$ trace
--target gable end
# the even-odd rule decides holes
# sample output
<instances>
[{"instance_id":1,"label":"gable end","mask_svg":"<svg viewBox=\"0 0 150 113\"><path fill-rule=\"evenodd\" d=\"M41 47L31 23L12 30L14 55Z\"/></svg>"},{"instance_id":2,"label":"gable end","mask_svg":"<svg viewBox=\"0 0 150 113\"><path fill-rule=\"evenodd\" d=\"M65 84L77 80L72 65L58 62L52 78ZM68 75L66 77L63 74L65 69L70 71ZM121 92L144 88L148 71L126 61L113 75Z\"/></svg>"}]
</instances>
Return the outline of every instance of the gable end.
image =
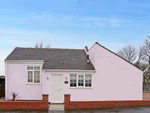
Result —
<instances>
[{"instance_id":1,"label":"gable end","mask_svg":"<svg viewBox=\"0 0 150 113\"><path fill-rule=\"evenodd\" d=\"M130 64L138 69L143 72L142 70L136 67L136 66L125 59L121 57L117 54L105 47L101 45L97 42L95 42L95 43L89 50L96 44L100 46L110 52L119 57Z\"/></svg>"}]
</instances>

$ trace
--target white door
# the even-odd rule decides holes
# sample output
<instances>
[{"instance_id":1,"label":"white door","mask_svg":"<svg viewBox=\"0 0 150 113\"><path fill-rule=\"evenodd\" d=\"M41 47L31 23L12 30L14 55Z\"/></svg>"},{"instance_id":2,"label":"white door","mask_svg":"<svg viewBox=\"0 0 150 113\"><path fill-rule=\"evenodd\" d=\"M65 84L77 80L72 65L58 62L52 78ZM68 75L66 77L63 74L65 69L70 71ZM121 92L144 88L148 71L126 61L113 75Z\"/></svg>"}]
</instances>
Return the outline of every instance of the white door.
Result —
<instances>
[{"instance_id":1,"label":"white door","mask_svg":"<svg viewBox=\"0 0 150 113\"><path fill-rule=\"evenodd\" d=\"M64 96L63 93L63 75L51 75L51 93L50 97L51 103L63 103Z\"/></svg>"}]
</instances>

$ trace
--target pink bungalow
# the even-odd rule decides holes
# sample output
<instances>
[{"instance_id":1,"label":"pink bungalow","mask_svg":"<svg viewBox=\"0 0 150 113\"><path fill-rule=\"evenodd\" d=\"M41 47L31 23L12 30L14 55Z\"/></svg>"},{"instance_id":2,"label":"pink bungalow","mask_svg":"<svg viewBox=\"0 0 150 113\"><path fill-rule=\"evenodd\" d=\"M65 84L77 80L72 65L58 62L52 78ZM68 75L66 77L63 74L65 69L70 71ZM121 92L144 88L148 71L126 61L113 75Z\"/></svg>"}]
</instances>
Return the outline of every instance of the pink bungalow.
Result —
<instances>
[{"instance_id":1,"label":"pink bungalow","mask_svg":"<svg viewBox=\"0 0 150 113\"><path fill-rule=\"evenodd\" d=\"M42 94L48 94L48 101L51 103L64 103L65 97L64 95L69 95L69 101L79 101L86 102L93 101L91 102L98 101L115 101L142 100L143 88L143 75L142 77L143 72L132 64L118 56L118 55L104 47L97 42L88 50L87 46L83 49L67 49L45 48L26 48L16 47L8 56L5 60L5 99L7 100L12 99L10 95L12 91L19 94L16 99L21 100L42 100Z\"/></svg>"}]
</instances>

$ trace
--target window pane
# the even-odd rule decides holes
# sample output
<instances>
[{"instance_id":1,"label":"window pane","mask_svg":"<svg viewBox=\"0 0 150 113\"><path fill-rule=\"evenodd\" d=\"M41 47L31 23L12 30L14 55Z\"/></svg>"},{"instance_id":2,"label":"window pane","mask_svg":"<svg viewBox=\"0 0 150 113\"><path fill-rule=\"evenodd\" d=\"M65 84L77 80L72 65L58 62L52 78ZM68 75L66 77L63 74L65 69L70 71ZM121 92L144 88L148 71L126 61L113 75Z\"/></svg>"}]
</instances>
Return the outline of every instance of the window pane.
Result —
<instances>
[{"instance_id":1,"label":"window pane","mask_svg":"<svg viewBox=\"0 0 150 113\"><path fill-rule=\"evenodd\" d=\"M85 83L89 83L90 82L91 84L91 80L85 80Z\"/></svg>"},{"instance_id":2,"label":"window pane","mask_svg":"<svg viewBox=\"0 0 150 113\"><path fill-rule=\"evenodd\" d=\"M88 87L90 85L87 83L85 83L85 87Z\"/></svg>"},{"instance_id":3,"label":"window pane","mask_svg":"<svg viewBox=\"0 0 150 113\"><path fill-rule=\"evenodd\" d=\"M28 65L27 70L33 70L33 66L29 66Z\"/></svg>"},{"instance_id":4,"label":"window pane","mask_svg":"<svg viewBox=\"0 0 150 113\"><path fill-rule=\"evenodd\" d=\"M76 83L76 80L73 80L74 83Z\"/></svg>"},{"instance_id":5,"label":"window pane","mask_svg":"<svg viewBox=\"0 0 150 113\"><path fill-rule=\"evenodd\" d=\"M76 79L76 75L75 74L71 74L70 77L70 79Z\"/></svg>"},{"instance_id":6,"label":"window pane","mask_svg":"<svg viewBox=\"0 0 150 113\"><path fill-rule=\"evenodd\" d=\"M70 83L70 87L76 87L76 83Z\"/></svg>"},{"instance_id":7,"label":"window pane","mask_svg":"<svg viewBox=\"0 0 150 113\"><path fill-rule=\"evenodd\" d=\"M76 87L76 83L77 75L75 74L71 74L70 77L70 87Z\"/></svg>"},{"instance_id":8,"label":"window pane","mask_svg":"<svg viewBox=\"0 0 150 113\"><path fill-rule=\"evenodd\" d=\"M74 87L76 87L76 83L74 83Z\"/></svg>"},{"instance_id":9,"label":"window pane","mask_svg":"<svg viewBox=\"0 0 150 113\"><path fill-rule=\"evenodd\" d=\"M85 79L91 79L91 75L85 75Z\"/></svg>"},{"instance_id":10,"label":"window pane","mask_svg":"<svg viewBox=\"0 0 150 113\"><path fill-rule=\"evenodd\" d=\"M78 79L84 79L84 75L78 75Z\"/></svg>"},{"instance_id":11,"label":"window pane","mask_svg":"<svg viewBox=\"0 0 150 113\"><path fill-rule=\"evenodd\" d=\"M84 86L84 80L82 79L81 81L79 78L78 82L78 86Z\"/></svg>"},{"instance_id":12,"label":"window pane","mask_svg":"<svg viewBox=\"0 0 150 113\"><path fill-rule=\"evenodd\" d=\"M73 87L73 83L70 83L70 87Z\"/></svg>"},{"instance_id":13,"label":"window pane","mask_svg":"<svg viewBox=\"0 0 150 113\"><path fill-rule=\"evenodd\" d=\"M32 71L28 71L28 82L33 82L32 78L33 76L33 72Z\"/></svg>"},{"instance_id":14,"label":"window pane","mask_svg":"<svg viewBox=\"0 0 150 113\"><path fill-rule=\"evenodd\" d=\"M70 83L73 83L73 80L70 80Z\"/></svg>"},{"instance_id":15,"label":"window pane","mask_svg":"<svg viewBox=\"0 0 150 113\"><path fill-rule=\"evenodd\" d=\"M83 83L83 80L78 80L79 83Z\"/></svg>"},{"instance_id":16,"label":"window pane","mask_svg":"<svg viewBox=\"0 0 150 113\"><path fill-rule=\"evenodd\" d=\"M34 67L34 70L40 70L40 67Z\"/></svg>"},{"instance_id":17,"label":"window pane","mask_svg":"<svg viewBox=\"0 0 150 113\"><path fill-rule=\"evenodd\" d=\"M91 84L92 80L91 82L92 76L90 75L85 75L85 87L91 87Z\"/></svg>"},{"instance_id":18,"label":"window pane","mask_svg":"<svg viewBox=\"0 0 150 113\"><path fill-rule=\"evenodd\" d=\"M90 82L89 87L91 87L91 83Z\"/></svg>"},{"instance_id":19,"label":"window pane","mask_svg":"<svg viewBox=\"0 0 150 113\"><path fill-rule=\"evenodd\" d=\"M40 71L34 71L34 83L40 83Z\"/></svg>"}]
</instances>

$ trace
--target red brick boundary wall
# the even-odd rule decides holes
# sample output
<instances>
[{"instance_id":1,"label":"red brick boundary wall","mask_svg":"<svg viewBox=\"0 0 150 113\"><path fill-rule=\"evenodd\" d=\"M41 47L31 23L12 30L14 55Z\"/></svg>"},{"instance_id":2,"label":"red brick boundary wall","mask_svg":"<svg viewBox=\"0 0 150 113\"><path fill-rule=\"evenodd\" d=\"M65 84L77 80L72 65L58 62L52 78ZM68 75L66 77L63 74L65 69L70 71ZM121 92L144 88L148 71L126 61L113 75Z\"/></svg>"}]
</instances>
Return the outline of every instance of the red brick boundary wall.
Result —
<instances>
[{"instance_id":1,"label":"red brick boundary wall","mask_svg":"<svg viewBox=\"0 0 150 113\"><path fill-rule=\"evenodd\" d=\"M102 108L108 108L119 107L117 108L122 107L129 107L144 106L150 106L150 100L137 100L133 101L135 100L131 101L70 101L70 94L65 94L64 97L64 108L65 110L76 109L87 109Z\"/></svg>"},{"instance_id":2,"label":"red brick boundary wall","mask_svg":"<svg viewBox=\"0 0 150 113\"><path fill-rule=\"evenodd\" d=\"M49 108L48 98L48 94L43 94L42 97L42 101L1 101L0 104L0 110L48 110Z\"/></svg>"},{"instance_id":3,"label":"red brick boundary wall","mask_svg":"<svg viewBox=\"0 0 150 113\"><path fill-rule=\"evenodd\" d=\"M143 94L143 100L150 100L150 91L144 91Z\"/></svg>"}]
</instances>

